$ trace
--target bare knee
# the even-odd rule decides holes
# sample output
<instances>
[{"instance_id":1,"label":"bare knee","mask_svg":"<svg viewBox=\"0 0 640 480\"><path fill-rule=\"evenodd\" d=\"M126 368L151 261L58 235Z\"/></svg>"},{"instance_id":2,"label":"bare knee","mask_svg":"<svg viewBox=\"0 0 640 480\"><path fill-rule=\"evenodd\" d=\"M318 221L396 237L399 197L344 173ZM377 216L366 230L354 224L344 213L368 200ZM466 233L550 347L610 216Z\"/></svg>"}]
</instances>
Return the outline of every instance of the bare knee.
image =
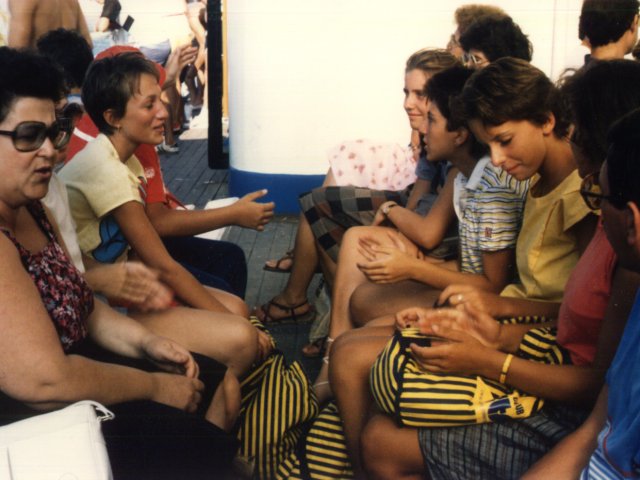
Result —
<instances>
[{"instance_id":1,"label":"bare knee","mask_svg":"<svg viewBox=\"0 0 640 480\"><path fill-rule=\"evenodd\" d=\"M345 234L344 234L342 242L343 246L356 244L361 236L367 232L370 227L364 226L355 226L346 230Z\"/></svg>"},{"instance_id":2,"label":"bare knee","mask_svg":"<svg viewBox=\"0 0 640 480\"><path fill-rule=\"evenodd\" d=\"M391 418L385 415L375 415L370 420L363 431L361 439L363 463L369 479L404 479L423 478L424 472L423 461L417 437L417 430L398 427Z\"/></svg>"},{"instance_id":3,"label":"bare knee","mask_svg":"<svg viewBox=\"0 0 640 480\"><path fill-rule=\"evenodd\" d=\"M332 386L338 396L342 390L347 393L353 388L367 384L370 369L386 341L386 337L376 335L366 336L362 330L347 332L336 339L331 349L331 360L329 364L329 375Z\"/></svg>"},{"instance_id":4,"label":"bare knee","mask_svg":"<svg viewBox=\"0 0 640 480\"><path fill-rule=\"evenodd\" d=\"M246 372L256 358L258 346L258 338L256 328L245 319L237 318L235 322L226 329L221 335L224 340L228 358L227 367L237 376L241 375Z\"/></svg>"},{"instance_id":5,"label":"bare knee","mask_svg":"<svg viewBox=\"0 0 640 480\"><path fill-rule=\"evenodd\" d=\"M237 315L244 318L248 318L250 313L249 307L243 299L234 295L229 295L228 299L225 305L229 310L232 314Z\"/></svg>"},{"instance_id":6,"label":"bare knee","mask_svg":"<svg viewBox=\"0 0 640 480\"><path fill-rule=\"evenodd\" d=\"M366 426L361 437L361 444L363 460L363 464L369 478L376 479L395 479L399 477L392 458L389 458L389 453L386 441L384 429L380 427L377 417L373 417Z\"/></svg>"}]
</instances>

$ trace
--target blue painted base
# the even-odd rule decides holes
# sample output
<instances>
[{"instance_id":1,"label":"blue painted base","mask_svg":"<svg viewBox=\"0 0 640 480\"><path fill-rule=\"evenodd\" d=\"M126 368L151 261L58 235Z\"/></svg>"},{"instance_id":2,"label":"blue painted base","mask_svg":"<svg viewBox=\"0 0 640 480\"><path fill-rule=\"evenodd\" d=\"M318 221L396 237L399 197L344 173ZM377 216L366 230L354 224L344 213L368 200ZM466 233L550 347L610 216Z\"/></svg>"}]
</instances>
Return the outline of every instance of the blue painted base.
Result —
<instances>
[{"instance_id":1,"label":"blue painted base","mask_svg":"<svg viewBox=\"0 0 640 480\"><path fill-rule=\"evenodd\" d=\"M300 212L298 201L299 195L321 185L324 179L324 175L302 175L268 174L245 171L229 168L229 195L240 197L250 192L265 188L269 190L268 194L259 201L275 201L277 214L296 214Z\"/></svg>"}]
</instances>

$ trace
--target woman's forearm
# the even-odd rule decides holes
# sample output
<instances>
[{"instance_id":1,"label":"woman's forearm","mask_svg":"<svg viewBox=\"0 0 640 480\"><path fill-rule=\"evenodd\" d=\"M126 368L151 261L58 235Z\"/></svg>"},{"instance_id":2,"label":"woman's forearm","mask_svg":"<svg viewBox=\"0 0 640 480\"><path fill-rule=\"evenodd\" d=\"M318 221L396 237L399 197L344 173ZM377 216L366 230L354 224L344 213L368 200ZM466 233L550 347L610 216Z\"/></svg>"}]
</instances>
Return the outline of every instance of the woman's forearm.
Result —
<instances>
[{"instance_id":1,"label":"woman's forearm","mask_svg":"<svg viewBox=\"0 0 640 480\"><path fill-rule=\"evenodd\" d=\"M491 283L488 278L480 274L473 274L457 271L442 267L438 264L420 260L420 265L416 264L415 273L412 277L415 280L426 284L438 289L443 289L452 284L465 284L489 291L495 290L495 288Z\"/></svg>"},{"instance_id":2,"label":"woman's forearm","mask_svg":"<svg viewBox=\"0 0 640 480\"><path fill-rule=\"evenodd\" d=\"M556 318L560 307L560 303L517 298L513 297L500 296L496 295L493 300L488 313L497 318L511 318L525 316L537 316L552 319Z\"/></svg>"},{"instance_id":3,"label":"woman's forearm","mask_svg":"<svg viewBox=\"0 0 640 480\"><path fill-rule=\"evenodd\" d=\"M140 358L142 355L142 343L150 333L142 324L128 317L121 314L96 298L95 303L94 310L88 319L88 328L90 337L95 343L108 350L123 356L133 358Z\"/></svg>"},{"instance_id":4,"label":"woman's forearm","mask_svg":"<svg viewBox=\"0 0 640 480\"><path fill-rule=\"evenodd\" d=\"M77 355L67 355L38 372L34 372L19 388L6 392L11 396L37 409L47 410L61 407L74 402L86 399L94 400L107 405L136 400L149 400L153 398L156 387L152 374L120 365L99 362Z\"/></svg>"},{"instance_id":5,"label":"woman's forearm","mask_svg":"<svg viewBox=\"0 0 640 480\"><path fill-rule=\"evenodd\" d=\"M507 384L519 390L548 400L585 406L592 406L602 386L605 372L587 367L580 367L572 365L551 365L535 362L525 359L513 357L505 379ZM502 352L492 351L483 361L478 373L484 377L499 381L501 373L507 354Z\"/></svg>"}]
</instances>

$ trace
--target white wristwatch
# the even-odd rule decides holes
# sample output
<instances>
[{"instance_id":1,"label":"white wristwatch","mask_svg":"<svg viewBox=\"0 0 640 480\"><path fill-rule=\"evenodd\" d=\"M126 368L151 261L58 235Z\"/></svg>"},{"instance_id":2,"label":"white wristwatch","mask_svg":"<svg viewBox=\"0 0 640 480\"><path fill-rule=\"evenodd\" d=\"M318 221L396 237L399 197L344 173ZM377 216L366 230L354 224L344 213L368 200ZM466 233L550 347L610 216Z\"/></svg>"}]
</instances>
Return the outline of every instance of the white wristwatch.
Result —
<instances>
[{"instance_id":1,"label":"white wristwatch","mask_svg":"<svg viewBox=\"0 0 640 480\"><path fill-rule=\"evenodd\" d=\"M388 216L390 209L398 205L395 203L388 203L384 205L382 209L382 212L385 217L389 217Z\"/></svg>"}]
</instances>

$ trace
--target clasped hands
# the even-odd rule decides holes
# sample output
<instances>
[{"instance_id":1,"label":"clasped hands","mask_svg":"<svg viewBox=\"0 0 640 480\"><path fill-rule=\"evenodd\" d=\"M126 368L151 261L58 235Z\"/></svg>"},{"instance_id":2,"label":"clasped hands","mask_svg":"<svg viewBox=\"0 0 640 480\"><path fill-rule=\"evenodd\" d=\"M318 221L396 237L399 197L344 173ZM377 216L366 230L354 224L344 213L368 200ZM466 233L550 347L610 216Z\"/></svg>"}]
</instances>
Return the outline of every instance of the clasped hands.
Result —
<instances>
[{"instance_id":1,"label":"clasped hands","mask_svg":"<svg viewBox=\"0 0 640 480\"><path fill-rule=\"evenodd\" d=\"M414 307L403 310L396 314L396 328L400 329L410 326L417 326L422 334L438 337L441 341L432 340L431 347L421 347L415 344L411 344L410 348L413 357L420 367L426 371L436 373L453 373L470 375L479 374L483 360L488 351L494 351L498 349L502 326L492 317L472 303L468 302L457 308L448 308L430 309Z\"/></svg>"},{"instance_id":2,"label":"clasped hands","mask_svg":"<svg viewBox=\"0 0 640 480\"><path fill-rule=\"evenodd\" d=\"M387 235L388 241L383 243L377 238L371 235L367 235L360 238L358 249L359 253L364 260L357 263L359 269L372 283L385 284L394 283L412 278L411 272L417 258L420 258L420 253L416 256L410 254L405 243L400 239L400 234L393 230L388 230Z\"/></svg>"},{"instance_id":3,"label":"clasped hands","mask_svg":"<svg viewBox=\"0 0 640 480\"><path fill-rule=\"evenodd\" d=\"M202 399L204 388L203 382L198 379L199 368L189 351L172 340L149 333L141 343L142 356L164 371L152 373L153 385L151 396L151 400L189 412L195 412Z\"/></svg>"}]
</instances>

